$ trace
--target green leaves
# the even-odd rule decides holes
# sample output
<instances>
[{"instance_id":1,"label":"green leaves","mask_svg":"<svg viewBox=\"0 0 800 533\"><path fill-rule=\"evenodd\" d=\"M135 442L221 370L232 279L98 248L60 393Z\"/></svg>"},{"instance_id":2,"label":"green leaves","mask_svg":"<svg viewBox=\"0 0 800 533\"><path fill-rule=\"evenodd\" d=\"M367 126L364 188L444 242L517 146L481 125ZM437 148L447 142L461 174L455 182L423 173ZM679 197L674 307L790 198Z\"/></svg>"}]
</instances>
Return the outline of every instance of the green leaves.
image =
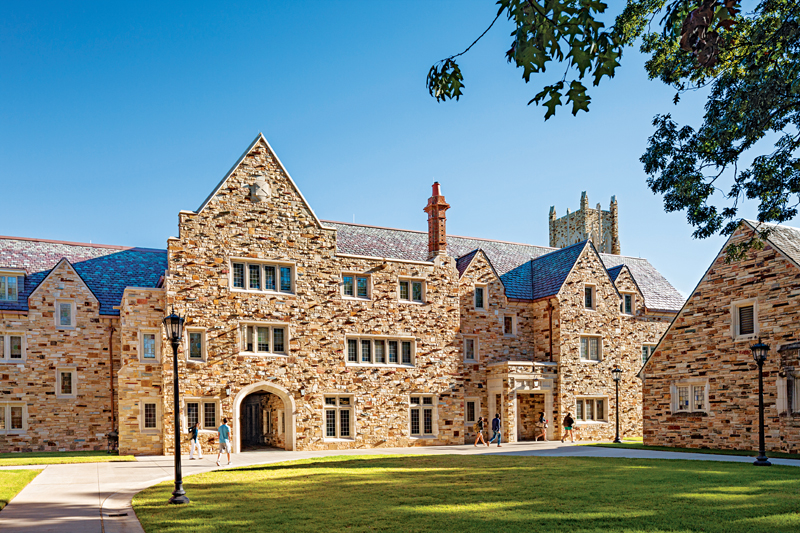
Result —
<instances>
[{"instance_id":1,"label":"green leaves","mask_svg":"<svg viewBox=\"0 0 800 533\"><path fill-rule=\"evenodd\" d=\"M454 98L458 100L462 94L463 82L463 76L459 66L451 57L432 66L428 74L426 83L430 95L436 98L437 101L443 101Z\"/></svg>"}]
</instances>

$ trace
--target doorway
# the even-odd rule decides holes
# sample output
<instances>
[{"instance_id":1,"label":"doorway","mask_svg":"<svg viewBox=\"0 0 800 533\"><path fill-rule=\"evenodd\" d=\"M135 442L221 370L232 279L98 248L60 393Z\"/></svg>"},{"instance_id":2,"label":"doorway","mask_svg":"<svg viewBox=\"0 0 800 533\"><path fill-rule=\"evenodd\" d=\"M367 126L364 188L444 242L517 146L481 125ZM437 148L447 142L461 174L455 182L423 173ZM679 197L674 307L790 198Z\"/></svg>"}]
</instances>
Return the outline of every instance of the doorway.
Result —
<instances>
[{"instance_id":1,"label":"doorway","mask_svg":"<svg viewBox=\"0 0 800 533\"><path fill-rule=\"evenodd\" d=\"M240 434L240 451L248 451L270 448L286 449L286 411L283 401L278 395L264 391L258 391L247 395L241 402L239 422Z\"/></svg>"},{"instance_id":2,"label":"doorway","mask_svg":"<svg viewBox=\"0 0 800 533\"><path fill-rule=\"evenodd\" d=\"M518 441L534 441L541 430L539 422L539 417L541 412L545 411L545 418L549 418L546 408L545 401L545 394L539 393L521 393L517 391L518 411Z\"/></svg>"}]
</instances>

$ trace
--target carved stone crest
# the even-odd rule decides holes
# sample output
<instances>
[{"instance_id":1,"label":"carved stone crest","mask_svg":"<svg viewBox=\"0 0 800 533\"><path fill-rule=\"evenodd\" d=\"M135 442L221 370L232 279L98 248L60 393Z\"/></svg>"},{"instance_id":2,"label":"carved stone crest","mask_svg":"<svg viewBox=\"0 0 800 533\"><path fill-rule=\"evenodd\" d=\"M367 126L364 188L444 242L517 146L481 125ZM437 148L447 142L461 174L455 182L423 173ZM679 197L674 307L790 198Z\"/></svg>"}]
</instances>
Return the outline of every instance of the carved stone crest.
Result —
<instances>
[{"instance_id":1,"label":"carved stone crest","mask_svg":"<svg viewBox=\"0 0 800 533\"><path fill-rule=\"evenodd\" d=\"M263 177L258 177L255 182L248 186L250 193L248 199L253 202L256 203L264 201L271 196L270 186Z\"/></svg>"}]
</instances>

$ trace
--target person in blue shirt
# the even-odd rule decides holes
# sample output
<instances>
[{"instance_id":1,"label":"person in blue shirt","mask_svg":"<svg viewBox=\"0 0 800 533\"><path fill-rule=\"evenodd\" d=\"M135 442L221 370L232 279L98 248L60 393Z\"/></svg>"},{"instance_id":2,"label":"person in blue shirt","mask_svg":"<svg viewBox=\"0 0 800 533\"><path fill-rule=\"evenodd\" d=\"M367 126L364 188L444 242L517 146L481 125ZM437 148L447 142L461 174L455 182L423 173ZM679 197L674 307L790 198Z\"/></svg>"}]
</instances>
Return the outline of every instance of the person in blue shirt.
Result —
<instances>
[{"instance_id":1,"label":"person in blue shirt","mask_svg":"<svg viewBox=\"0 0 800 533\"><path fill-rule=\"evenodd\" d=\"M219 450L216 465L220 466L219 461L222 453L227 453L228 463L226 464L230 465L231 460L231 445L230 428L227 424L228 420L224 417L223 424L218 428L219 438Z\"/></svg>"},{"instance_id":2,"label":"person in blue shirt","mask_svg":"<svg viewBox=\"0 0 800 533\"><path fill-rule=\"evenodd\" d=\"M199 442L199 423L195 422L189 431L190 435L190 460L194 459L195 450L197 450L199 459L202 459L203 455L202 452L202 448Z\"/></svg>"},{"instance_id":3,"label":"person in blue shirt","mask_svg":"<svg viewBox=\"0 0 800 533\"><path fill-rule=\"evenodd\" d=\"M499 412L492 421L492 425L491 426L494 433L492 437L489 442L490 444L497 440L497 446L501 448L501 422Z\"/></svg>"}]
</instances>

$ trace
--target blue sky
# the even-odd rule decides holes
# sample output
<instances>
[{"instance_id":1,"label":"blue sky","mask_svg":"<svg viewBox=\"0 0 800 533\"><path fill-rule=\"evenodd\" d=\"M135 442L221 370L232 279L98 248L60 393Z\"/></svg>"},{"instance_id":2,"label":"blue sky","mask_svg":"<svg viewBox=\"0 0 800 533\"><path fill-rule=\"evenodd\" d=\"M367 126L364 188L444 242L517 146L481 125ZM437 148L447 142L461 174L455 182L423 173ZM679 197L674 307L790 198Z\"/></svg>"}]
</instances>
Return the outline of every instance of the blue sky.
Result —
<instances>
[{"instance_id":1,"label":"blue sky","mask_svg":"<svg viewBox=\"0 0 800 533\"><path fill-rule=\"evenodd\" d=\"M0 171L7 201L0 213L0 235L164 248L167 237L177 233L177 211L197 208L259 131L263 132L320 218L410 229L426 230L424 208L433 180L438 180L449 203L448 233L547 245L549 207L555 204L558 215L578 208L581 190L607 209L612 194L619 199L622 254L646 257L684 294L690 292L722 245L722 238L695 241L682 213L664 214L661 199L648 190L640 161L655 113L670 112L681 121L697 124L702 110L702 94L687 98L678 108L672 105L673 90L646 79L641 55L630 51L616 77L593 89L591 111L574 117L564 108L545 124L542 108L526 105L551 72L525 85L520 71L505 62L511 28L503 18L461 61L467 88L460 102L437 103L425 90L425 74L434 61L460 51L485 29L497 11L492 1L262 2L78 3L11 2L0 3ZM755 205L743 213L752 218Z\"/></svg>"}]
</instances>

